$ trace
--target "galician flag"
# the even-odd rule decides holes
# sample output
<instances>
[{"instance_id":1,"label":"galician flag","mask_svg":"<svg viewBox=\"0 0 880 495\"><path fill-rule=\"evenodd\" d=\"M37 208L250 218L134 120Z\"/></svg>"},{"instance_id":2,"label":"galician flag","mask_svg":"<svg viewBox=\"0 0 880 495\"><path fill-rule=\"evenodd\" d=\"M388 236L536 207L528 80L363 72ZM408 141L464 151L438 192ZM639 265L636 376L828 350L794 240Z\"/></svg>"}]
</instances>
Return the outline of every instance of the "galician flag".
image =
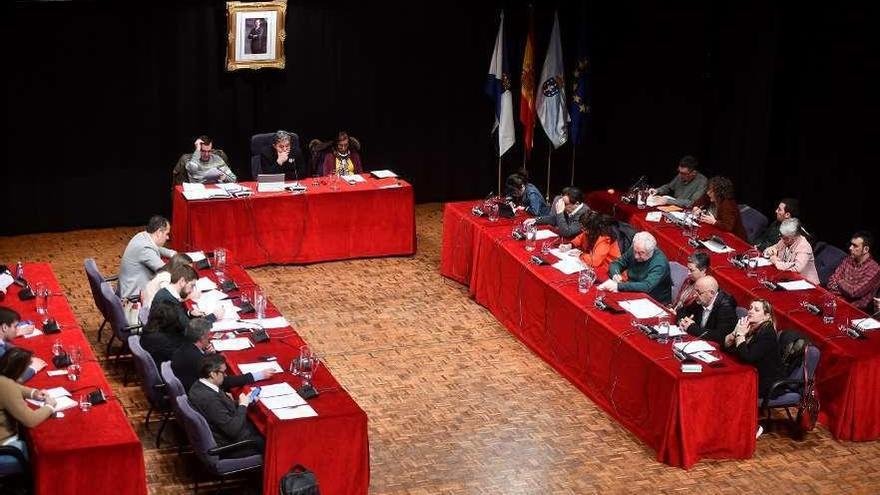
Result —
<instances>
[{"instance_id":1,"label":"galician flag","mask_svg":"<svg viewBox=\"0 0 880 495\"><path fill-rule=\"evenodd\" d=\"M534 19L532 7L529 8L528 30L524 52L521 75L520 111L519 118L523 126L523 138L526 157L530 158L531 151L533 147L533 140L536 114L535 95L534 44L535 46Z\"/></svg>"},{"instance_id":2,"label":"galician flag","mask_svg":"<svg viewBox=\"0 0 880 495\"><path fill-rule=\"evenodd\" d=\"M556 149L568 140L567 125L570 119L566 106L565 85L563 63L558 16L555 12L550 42L542 70L540 81L541 85L537 94L537 112L538 118L548 138Z\"/></svg>"},{"instance_id":3,"label":"galician flag","mask_svg":"<svg viewBox=\"0 0 880 495\"><path fill-rule=\"evenodd\" d=\"M495 124L492 132L498 131L498 152L499 158L515 144L515 134L512 101L512 95L510 89L511 84L509 66L504 47L504 15L502 10L499 28L494 50L490 64L486 87L486 93L495 103Z\"/></svg>"}]
</instances>

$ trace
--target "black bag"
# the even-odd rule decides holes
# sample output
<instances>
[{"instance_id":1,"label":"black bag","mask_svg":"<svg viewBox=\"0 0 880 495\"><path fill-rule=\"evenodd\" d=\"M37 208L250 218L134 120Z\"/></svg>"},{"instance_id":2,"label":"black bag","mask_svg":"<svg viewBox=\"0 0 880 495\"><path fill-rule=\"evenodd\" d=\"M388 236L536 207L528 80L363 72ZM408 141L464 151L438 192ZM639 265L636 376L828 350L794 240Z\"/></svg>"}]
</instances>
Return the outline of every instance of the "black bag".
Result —
<instances>
[{"instance_id":1,"label":"black bag","mask_svg":"<svg viewBox=\"0 0 880 495\"><path fill-rule=\"evenodd\" d=\"M280 485L280 495L320 495L319 485L313 472L312 472L298 463L286 474L282 477Z\"/></svg>"},{"instance_id":2,"label":"black bag","mask_svg":"<svg viewBox=\"0 0 880 495\"><path fill-rule=\"evenodd\" d=\"M784 330L779 333L778 340L784 375L787 379L803 362L805 349L810 343L809 339L798 332L793 330Z\"/></svg>"}]
</instances>

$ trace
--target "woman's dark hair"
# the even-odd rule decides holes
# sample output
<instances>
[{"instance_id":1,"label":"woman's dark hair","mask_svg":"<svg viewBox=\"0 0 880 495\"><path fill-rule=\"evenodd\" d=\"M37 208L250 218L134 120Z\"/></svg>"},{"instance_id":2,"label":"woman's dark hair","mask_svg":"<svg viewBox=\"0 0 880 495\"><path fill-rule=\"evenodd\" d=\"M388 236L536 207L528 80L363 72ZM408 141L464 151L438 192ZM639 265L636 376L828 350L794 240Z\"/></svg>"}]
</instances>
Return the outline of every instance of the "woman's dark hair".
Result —
<instances>
[{"instance_id":1,"label":"woman's dark hair","mask_svg":"<svg viewBox=\"0 0 880 495\"><path fill-rule=\"evenodd\" d=\"M519 173L516 173L509 176L506 181L507 191L507 195L516 198L520 198L522 195L522 189L528 182L528 178Z\"/></svg>"},{"instance_id":2,"label":"woman's dark hair","mask_svg":"<svg viewBox=\"0 0 880 495\"><path fill-rule=\"evenodd\" d=\"M697 251L688 256L687 261L692 263L701 271L707 271L711 263L711 259L707 253L703 251Z\"/></svg>"},{"instance_id":3,"label":"woman's dark hair","mask_svg":"<svg viewBox=\"0 0 880 495\"><path fill-rule=\"evenodd\" d=\"M616 235L612 227L614 223L613 218L607 214L599 213L591 210L588 214L581 216L580 220L586 234L587 241L586 246L592 249L597 239L601 236L607 236L616 241Z\"/></svg>"},{"instance_id":4,"label":"woman's dark hair","mask_svg":"<svg viewBox=\"0 0 880 495\"><path fill-rule=\"evenodd\" d=\"M31 351L18 347L10 347L0 359L0 375L5 376L13 380L17 380L25 371L31 362L33 354Z\"/></svg>"},{"instance_id":5,"label":"woman's dark hair","mask_svg":"<svg viewBox=\"0 0 880 495\"><path fill-rule=\"evenodd\" d=\"M177 303L167 300L163 300L155 303L151 306L147 323L143 329L143 333L153 333L157 332L183 334L184 330L181 325L178 313Z\"/></svg>"},{"instance_id":6,"label":"woman's dark hair","mask_svg":"<svg viewBox=\"0 0 880 495\"><path fill-rule=\"evenodd\" d=\"M708 187L713 189L716 200L720 202L721 200L732 199L734 198L734 187L732 182L729 178L721 176L715 176L708 180Z\"/></svg>"}]
</instances>

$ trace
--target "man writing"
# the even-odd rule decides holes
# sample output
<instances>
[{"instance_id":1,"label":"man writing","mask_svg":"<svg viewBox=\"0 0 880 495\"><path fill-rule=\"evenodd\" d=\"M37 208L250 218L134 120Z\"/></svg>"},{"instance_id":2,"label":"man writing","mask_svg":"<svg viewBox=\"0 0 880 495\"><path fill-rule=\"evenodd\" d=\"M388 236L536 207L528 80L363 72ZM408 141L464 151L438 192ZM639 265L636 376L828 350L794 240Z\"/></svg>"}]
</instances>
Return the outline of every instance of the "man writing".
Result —
<instances>
[{"instance_id":1,"label":"man writing","mask_svg":"<svg viewBox=\"0 0 880 495\"><path fill-rule=\"evenodd\" d=\"M176 310L181 330L186 329L191 318L205 317L211 323L223 317L224 311L223 307L218 307L213 314L207 315L196 309L188 310L184 302L195 289L195 284L198 279L198 275L191 265L182 265L171 269L170 283L158 291L154 297L148 322L153 316L153 309L159 307L164 300L170 302Z\"/></svg>"},{"instance_id":2,"label":"man writing","mask_svg":"<svg viewBox=\"0 0 880 495\"><path fill-rule=\"evenodd\" d=\"M10 308L0 306L0 358L11 348L16 347L11 341L18 336L32 332L34 331L33 325L26 324L22 325L20 321L20 315L14 310ZM30 364L20 376L17 381L22 382L29 380L37 372L46 367L46 362L36 356L32 356Z\"/></svg>"},{"instance_id":3,"label":"man writing","mask_svg":"<svg viewBox=\"0 0 880 495\"><path fill-rule=\"evenodd\" d=\"M170 235L170 224L168 220L161 216L156 215L150 218L145 231L140 232L133 237L128 244L123 254L119 271L119 283L118 292L121 299L139 295L142 290L164 264L162 257L170 258L177 252L164 247Z\"/></svg>"},{"instance_id":4,"label":"man writing","mask_svg":"<svg viewBox=\"0 0 880 495\"><path fill-rule=\"evenodd\" d=\"M650 233L642 231L635 234L632 246L617 260L611 263L609 269L610 279L596 287L600 290L616 292L644 292L660 302L668 305L671 301L671 289L672 283L668 261L664 253L658 249L656 240ZM622 274L625 270L629 279L625 281Z\"/></svg>"},{"instance_id":5,"label":"man writing","mask_svg":"<svg viewBox=\"0 0 880 495\"><path fill-rule=\"evenodd\" d=\"M677 316L679 327L694 336L702 336L723 345L725 337L733 330L737 323L736 308L736 302L732 296L719 289L717 281L714 277L708 275L701 278L695 282L696 300L677 311Z\"/></svg>"},{"instance_id":6,"label":"man writing","mask_svg":"<svg viewBox=\"0 0 880 495\"><path fill-rule=\"evenodd\" d=\"M685 208L691 207L693 203L705 194L708 184L708 179L697 170L698 162L695 157L688 155L680 160L678 166L678 175L668 183L657 188L649 189L649 193L653 197L653 205L673 205ZM667 195L674 199L666 199Z\"/></svg>"},{"instance_id":7,"label":"man writing","mask_svg":"<svg viewBox=\"0 0 880 495\"><path fill-rule=\"evenodd\" d=\"M216 152L213 148L213 143L210 137L203 135L196 139L195 144L195 149L186 164L186 169L190 182L203 183L230 182L236 182L236 177L229 167L225 154L220 155L223 152Z\"/></svg>"},{"instance_id":8,"label":"man writing","mask_svg":"<svg viewBox=\"0 0 880 495\"><path fill-rule=\"evenodd\" d=\"M871 314L871 299L880 286L880 266L872 257L873 236L868 231L859 231L852 236L849 250L850 256L843 260L828 280L827 287L829 291L839 295L860 309Z\"/></svg>"}]
</instances>

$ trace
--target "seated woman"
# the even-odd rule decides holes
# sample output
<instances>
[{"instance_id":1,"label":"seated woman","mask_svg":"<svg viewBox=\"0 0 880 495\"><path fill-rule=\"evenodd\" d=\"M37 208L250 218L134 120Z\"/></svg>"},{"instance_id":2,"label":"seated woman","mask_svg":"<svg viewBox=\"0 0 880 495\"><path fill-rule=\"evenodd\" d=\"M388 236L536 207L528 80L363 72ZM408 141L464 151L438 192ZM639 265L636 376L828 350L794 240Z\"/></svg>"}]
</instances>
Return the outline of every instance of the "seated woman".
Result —
<instances>
[{"instance_id":1,"label":"seated woman","mask_svg":"<svg viewBox=\"0 0 880 495\"><path fill-rule=\"evenodd\" d=\"M507 178L506 184L507 188L507 195L511 197L517 208L522 209L535 216L545 216L549 214L550 208L538 189L528 181L528 176L525 170L521 171L511 175Z\"/></svg>"},{"instance_id":2,"label":"seated woman","mask_svg":"<svg viewBox=\"0 0 880 495\"><path fill-rule=\"evenodd\" d=\"M612 228L613 219L608 215L593 211L581 217L584 231L572 241L572 246L582 250L581 260L586 264L594 268L599 279L603 280L608 278L608 272L610 264L621 256L617 238Z\"/></svg>"},{"instance_id":3,"label":"seated woman","mask_svg":"<svg viewBox=\"0 0 880 495\"><path fill-rule=\"evenodd\" d=\"M170 283L170 272L174 267L182 265L192 265L192 260L186 253L177 253L170 258L168 262L157 271L155 276L147 284L141 293L141 302L143 306L149 308L156 293L162 288ZM193 291L190 299L196 299L195 297L200 291Z\"/></svg>"},{"instance_id":4,"label":"seated woman","mask_svg":"<svg viewBox=\"0 0 880 495\"><path fill-rule=\"evenodd\" d=\"M694 204L693 213L701 222L715 226L721 230L732 233L738 237L747 241L747 236L734 195L734 186L730 179L720 176L716 176L709 179L707 193Z\"/></svg>"},{"instance_id":5,"label":"seated woman","mask_svg":"<svg viewBox=\"0 0 880 495\"><path fill-rule=\"evenodd\" d=\"M349 136L346 131L340 131L336 137L333 151L325 154L322 166L323 175L344 175L363 174L363 169L360 157L358 151L350 148L350 141Z\"/></svg>"},{"instance_id":6,"label":"seated woman","mask_svg":"<svg viewBox=\"0 0 880 495\"><path fill-rule=\"evenodd\" d=\"M747 316L740 319L732 332L725 337L725 349L735 354L743 361L752 364L758 371L758 406L767 397L770 387L774 382L783 378L783 367L774 323L772 306L767 300L757 299L752 302L748 310ZM759 424L757 435L763 433L763 428Z\"/></svg>"},{"instance_id":7,"label":"seated woman","mask_svg":"<svg viewBox=\"0 0 880 495\"><path fill-rule=\"evenodd\" d=\"M674 295L673 304L673 311L677 311L682 308L692 303L696 300L697 294L695 290L695 283L708 274L710 263L710 258L708 254L701 251L696 251L687 258L687 265L688 274L681 286L678 294Z\"/></svg>"},{"instance_id":8,"label":"seated woman","mask_svg":"<svg viewBox=\"0 0 880 495\"><path fill-rule=\"evenodd\" d=\"M14 347L7 350L0 360L0 419L0 445L18 447L27 458L27 447L19 429L19 425L29 428L35 427L51 416L55 412L56 401L43 390L38 390L21 385L15 381L30 364L33 354L30 350ZM21 472L22 467L15 458L8 456L0 456L0 474L11 474ZM25 401L26 397L44 401L44 405L35 410L28 406Z\"/></svg>"}]
</instances>

